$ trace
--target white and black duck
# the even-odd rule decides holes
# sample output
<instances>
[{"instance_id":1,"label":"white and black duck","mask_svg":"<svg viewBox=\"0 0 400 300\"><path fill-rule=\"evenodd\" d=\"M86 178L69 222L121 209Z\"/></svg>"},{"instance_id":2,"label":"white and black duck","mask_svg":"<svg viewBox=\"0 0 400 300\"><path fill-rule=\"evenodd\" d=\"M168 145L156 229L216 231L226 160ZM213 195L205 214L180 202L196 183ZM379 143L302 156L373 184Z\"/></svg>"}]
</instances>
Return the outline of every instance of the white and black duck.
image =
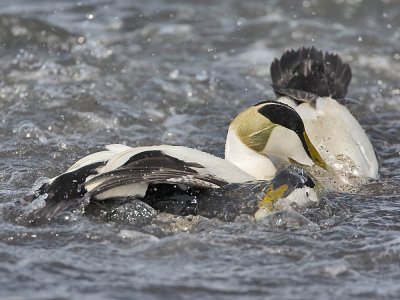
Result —
<instances>
[{"instance_id":1,"label":"white and black duck","mask_svg":"<svg viewBox=\"0 0 400 300\"><path fill-rule=\"evenodd\" d=\"M270 71L274 90L278 97L277 101L287 104L294 108L301 117L312 144L315 145L324 160L335 172L339 180L350 184L354 181L365 178L378 178L378 162L372 145L364 130L356 119L345 106L340 103L345 99L352 76L351 70L348 64L343 63L338 55L321 51L313 48L302 48L285 52L280 59L276 59L272 62Z\"/></svg>"},{"instance_id":2,"label":"white and black duck","mask_svg":"<svg viewBox=\"0 0 400 300\"><path fill-rule=\"evenodd\" d=\"M238 137L231 133L227 136L227 153L234 152L229 161L195 149L179 146L164 145L132 148L124 145L108 145L106 150L89 155L76 162L64 173L45 182L28 197L32 201L40 202L39 208L33 212L36 216L49 219L66 210L72 210L80 205L86 205L91 201L103 201L111 199L140 199L161 210L169 211L160 207L164 197L176 194L196 195L203 190L220 188L229 184L237 184L264 179L270 179L277 169L267 156L266 148L278 160L294 160L302 163L304 159L326 168L325 163L307 137L302 120L292 107L273 101L264 101L247 109L233 121L231 127L237 129ZM263 151L261 155L254 150L246 151L240 156L239 147L233 144L242 139L256 143ZM260 203L264 210L274 208L270 204L288 195L285 189L285 193L268 194L281 197ZM281 134L291 133L287 136L270 136L274 131L282 129ZM276 139L287 145L281 147ZM252 154L257 156L256 164L252 158ZM243 115L250 116L243 119ZM274 186L272 190L279 188Z\"/></svg>"}]
</instances>

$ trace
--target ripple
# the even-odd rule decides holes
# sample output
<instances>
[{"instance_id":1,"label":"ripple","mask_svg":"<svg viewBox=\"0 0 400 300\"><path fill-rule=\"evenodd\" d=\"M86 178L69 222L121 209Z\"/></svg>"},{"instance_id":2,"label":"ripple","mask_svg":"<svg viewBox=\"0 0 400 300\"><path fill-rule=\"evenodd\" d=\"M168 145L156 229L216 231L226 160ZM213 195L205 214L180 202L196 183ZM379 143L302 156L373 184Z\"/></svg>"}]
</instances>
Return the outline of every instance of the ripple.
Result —
<instances>
[{"instance_id":1,"label":"ripple","mask_svg":"<svg viewBox=\"0 0 400 300\"><path fill-rule=\"evenodd\" d=\"M70 50L71 46L74 42L75 38L71 33L64 29L55 25L52 25L44 21L33 18L9 15L0 15L0 38L4 46L9 49L12 48L25 48L27 44L39 50L44 48L53 50L64 51Z\"/></svg>"}]
</instances>

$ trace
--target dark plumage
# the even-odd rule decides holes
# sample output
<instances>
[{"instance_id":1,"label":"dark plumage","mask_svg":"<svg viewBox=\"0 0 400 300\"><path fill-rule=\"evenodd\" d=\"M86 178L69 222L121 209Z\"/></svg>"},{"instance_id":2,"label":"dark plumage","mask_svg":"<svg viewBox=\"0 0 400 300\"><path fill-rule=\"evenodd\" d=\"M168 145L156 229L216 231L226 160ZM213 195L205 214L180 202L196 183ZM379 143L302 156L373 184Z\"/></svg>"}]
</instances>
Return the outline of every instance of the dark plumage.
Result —
<instances>
[{"instance_id":1,"label":"dark plumage","mask_svg":"<svg viewBox=\"0 0 400 300\"><path fill-rule=\"evenodd\" d=\"M307 102L314 101L319 97L330 97L337 100L342 99L346 96L349 83L350 83L352 75L349 65L342 62L338 55L320 51L313 47L307 48L304 47L297 50L290 50L285 52L280 59L275 59L272 63L270 68L272 83L275 93L279 96L285 95L301 102Z\"/></svg>"},{"instance_id":2,"label":"dark plumage","mask_svg":"<svg viewBox=\"0 0 400 300\"><path fill-rule=\"evenodd\" d=\"M38 189L26 197L27 202L31 202L40 197L45 201L45 206L34 210L33 214L36 219L50 219L61 212L72 211L82 205L87 206L91 200L96 200L97 196L105 192L123 187L130 184L145 184L149 186L149 191L145 194L132 195L132 198L137 198L153 204L163 197L176 195L178 199L184 195L193 195L201 190L218 188L228 183L214 176L198 173L194 168L203 169L203 165L193 162L187 162L168 155L159 150L150 150L141 152L131 156L122 166L109 172L99 173L98 168L104 166L107 161L98 162L87 165L70 172L63 173L52 181L46 182ZM87 185L97 181L101 181L95 188L88 191ZM120 198L117 191L113 193L116 199ZM93 178L88 180L88 176L94 176Z\"/></svg>"}]
</instances>

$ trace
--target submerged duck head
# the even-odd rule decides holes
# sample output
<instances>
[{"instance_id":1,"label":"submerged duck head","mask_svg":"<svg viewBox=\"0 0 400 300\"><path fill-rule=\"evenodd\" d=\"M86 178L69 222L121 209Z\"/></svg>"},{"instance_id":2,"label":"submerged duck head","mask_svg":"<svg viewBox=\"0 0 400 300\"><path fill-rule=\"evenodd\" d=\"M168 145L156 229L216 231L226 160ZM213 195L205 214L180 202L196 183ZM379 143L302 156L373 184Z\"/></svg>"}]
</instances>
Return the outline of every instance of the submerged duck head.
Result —
<instances>
[{"instance_id":1,"label":"submerged duck head","mask_svg":"<svg viewBox=\"0 0 400 300\"><path fill-rule=\"evenodd\" d=\"M242 163L246 161L243 156L235 155L235 152L243 151L244 149L239 149L232 140L237 139L247 148L263 156L274 157L293 160L301 164L310 166L314 164L326 169L327 165L311 142L305 130L304 124L298 113L291 107L283 103L272 101L265 101L256 104L242 112L233 120L229 128L225 155L227 159L233 163ZM276 170L270 173L271 178ZM257 178L260 179L270 179L268 178ZM247 163L250 163L248 159Z\"/></svg>"},{"instance_id":2,"label":"submerged duck head","mask_svg":"<svg viewBox=\"0 0 400 300\"><path fill-rule=\"evenodd\" d=\"M268 215L277 209L290 209L291 205L294 204L303 206L313 202L317 202L318 198L314 189L315 187L315 181L309 176L305 170L300 167L293 165L287 167L278 171L267 187L265 196L258 204L258 209L254 216L256 219L260 219Z\"/></svg>"}]
</instances>

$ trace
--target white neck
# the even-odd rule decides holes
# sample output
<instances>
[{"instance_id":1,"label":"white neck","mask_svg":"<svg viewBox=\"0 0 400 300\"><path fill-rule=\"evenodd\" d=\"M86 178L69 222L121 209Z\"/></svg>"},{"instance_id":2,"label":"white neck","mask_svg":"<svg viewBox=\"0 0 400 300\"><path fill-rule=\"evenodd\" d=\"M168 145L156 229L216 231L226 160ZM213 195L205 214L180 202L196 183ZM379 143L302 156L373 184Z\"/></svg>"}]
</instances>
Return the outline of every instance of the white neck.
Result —
<instances>
[{"instance_id":1,"label":"white neck","mask_svg":"<svg viewBox=\"0 0 400 300\"><path fill-rule=\"evenodd\" d=\"M258 180L270 180L275 175L276 169L273 163L265 156L256 152L248 147L240 141L235 132L235 131L229 128L226 140L225 151L225 159L227 160Z\"/></svg>"},{"instance_id":2,"label":"white neck","mask_svg":"<svg viewBox=\"0 0 400 300\"><path fill-rule=\"evenodd\" d=\"M311 166L314 164L312 160L307 155L299 138L294 131L293 131L281 126L276 126L272 131L265 148L261 152L266 155L273 155L285 160L288 158L290 158L303 165Z\"/></svg>"}]
</instances>

